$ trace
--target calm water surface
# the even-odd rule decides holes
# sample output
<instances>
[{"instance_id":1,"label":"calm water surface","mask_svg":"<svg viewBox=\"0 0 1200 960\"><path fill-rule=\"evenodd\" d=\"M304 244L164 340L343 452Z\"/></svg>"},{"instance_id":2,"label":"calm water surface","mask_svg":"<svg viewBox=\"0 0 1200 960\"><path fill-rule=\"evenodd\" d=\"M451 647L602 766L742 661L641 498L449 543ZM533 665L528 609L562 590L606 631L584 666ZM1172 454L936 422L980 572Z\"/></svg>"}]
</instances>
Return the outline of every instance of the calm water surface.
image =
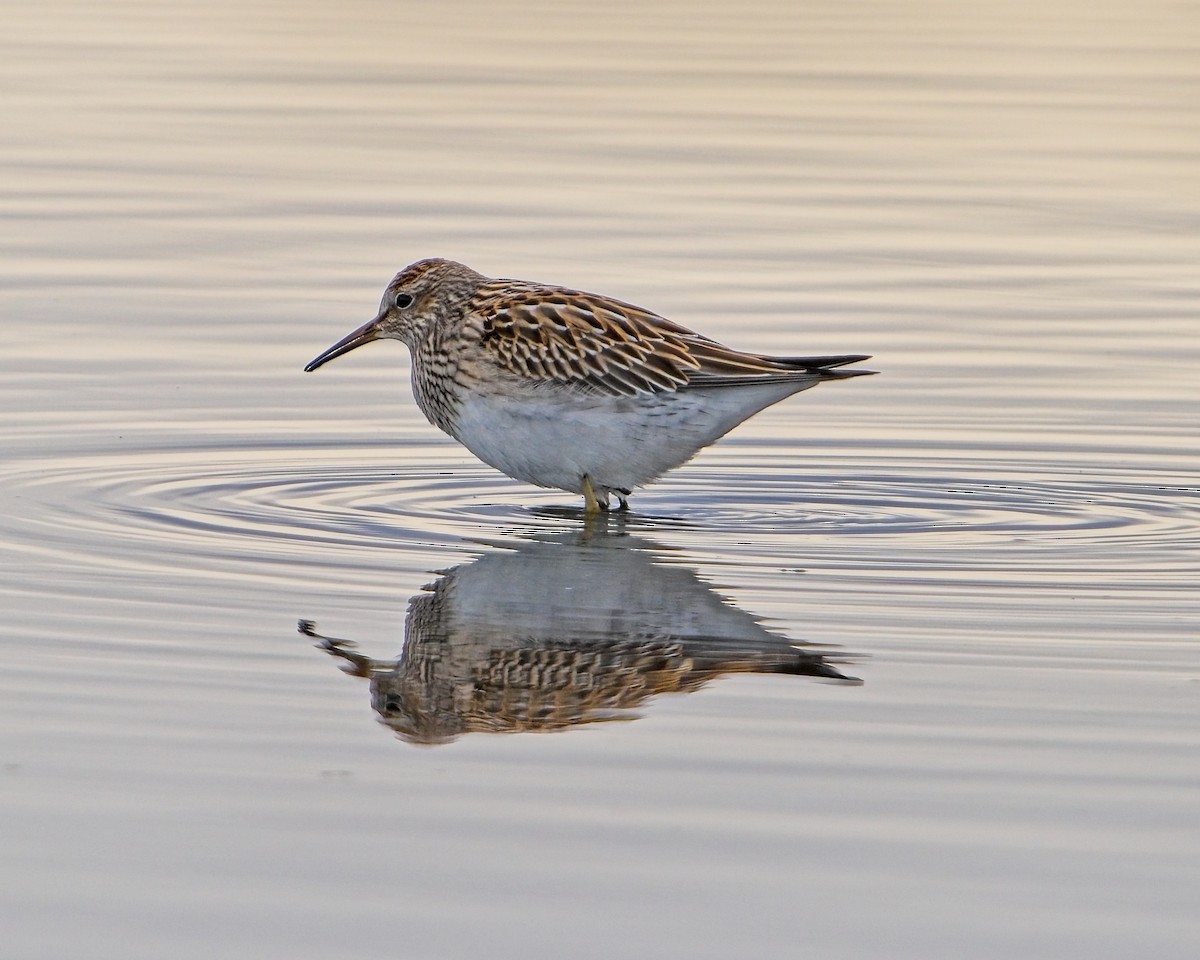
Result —
<instances>
[{"instance_id":1,"label":"calm water surface","mask_svg":"<svg viewBox=\"0 0 1200 960\"><path fill-rule=\"evenodd\" d=\"M1200 113L1200 14L1185 4L758 3L704 13L685 3L524 6L246 3L5 4L2 42L0 460L0 914L6 958L403 956L1193 958L1200 949L1200 451ZM369 316L396 269L425 255L453 256L487 273L573 285L634 301L747 350L873 354L880 377L824 386L770 410L636 498L631 515L586 525L572 497L504 479L425 424L409 398L405 350L381 343L307 376L302 364Z\"/></svg>"}]
</instances>

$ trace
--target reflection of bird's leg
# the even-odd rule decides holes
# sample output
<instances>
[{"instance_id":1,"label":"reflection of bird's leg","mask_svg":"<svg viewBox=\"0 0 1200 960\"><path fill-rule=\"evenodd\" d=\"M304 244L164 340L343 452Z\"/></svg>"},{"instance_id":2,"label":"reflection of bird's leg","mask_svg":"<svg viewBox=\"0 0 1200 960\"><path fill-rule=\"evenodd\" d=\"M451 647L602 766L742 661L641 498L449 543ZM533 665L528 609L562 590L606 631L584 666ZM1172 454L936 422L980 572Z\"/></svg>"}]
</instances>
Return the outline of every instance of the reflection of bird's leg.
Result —
<instances>
[{"instance_id":1,"label":"reflection of bird's leg","mask_svg":"<svg viewBox=\"0 0 1200 960\"><path fill-rule=\"evenodd\" d=\"M609 524L614 514L606 510L598 510L594 512L585 512L579 543L583 545L589 544L595 536L604 536L609 530Z\"/></svg>"},{"instance_id":2,"label":"reflection of bird's leg","mask_svg":"<svg viewBox=\"0 0 1200 960\"><path fill-rule=\"evenodd\" d=\"M602 490L598 495L589 475L585 474L581 479L582 490L585 500L585 513L592 514L608 509L609 503L608 491Z\"/></svg>"}]
</instances>

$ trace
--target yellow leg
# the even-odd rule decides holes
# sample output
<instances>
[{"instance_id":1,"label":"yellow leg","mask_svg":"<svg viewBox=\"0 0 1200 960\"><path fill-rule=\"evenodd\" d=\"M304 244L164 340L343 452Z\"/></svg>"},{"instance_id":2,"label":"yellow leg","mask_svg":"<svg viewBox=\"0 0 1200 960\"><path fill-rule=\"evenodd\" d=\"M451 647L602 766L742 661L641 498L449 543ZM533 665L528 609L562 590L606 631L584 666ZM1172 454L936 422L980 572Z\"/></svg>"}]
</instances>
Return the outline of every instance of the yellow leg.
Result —
<instances>
[{"instance_id":1,"label":"yellow leg","mask_svg":"<svg viewBox=\"0 0 1200 960\"><path fill-rule=\"evenodd\" d=\"M607 508L607 496L603 502L597 496L593 485L588 475L583 475L582 480L582 490L585 500L585 513L590 514L595 514Z\"/></svg>"}]
</instances>

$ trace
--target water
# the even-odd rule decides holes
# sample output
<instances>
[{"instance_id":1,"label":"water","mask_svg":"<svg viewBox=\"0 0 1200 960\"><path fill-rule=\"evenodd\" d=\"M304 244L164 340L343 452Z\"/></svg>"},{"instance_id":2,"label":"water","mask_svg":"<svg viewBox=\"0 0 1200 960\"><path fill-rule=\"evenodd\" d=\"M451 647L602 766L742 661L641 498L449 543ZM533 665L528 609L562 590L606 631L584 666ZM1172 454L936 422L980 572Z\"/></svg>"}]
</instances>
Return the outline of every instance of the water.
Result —
<instances>
[{"instance_id":1,"label":"water","mask_svg":"<svg viewBox=\"0 0 1200 960\"><path fill-rule=\"evenodd\" d=\"M7 957L317 957L383 951L417 957L572 955L910 957L1193 957L1198 949L1200 491L1195 372L1200 355L1200 18L1186 5L749 4L725 13L666 3L577 10L559 5L414 7L366 2L281 8L250 3L5 5L0 404L0 810L0 914ZM572 497L509 482L426 425L409 399L404 349L376 344L308 376L302 364L367 318L395 269L426 255L453 256L485 272L577 286L634 301L746 350L874 354L879 377L827 385L771 409L634 499L632 515L587 525ZM302 636L297 621L354 646Z\"/></svg>"}]
</instances>

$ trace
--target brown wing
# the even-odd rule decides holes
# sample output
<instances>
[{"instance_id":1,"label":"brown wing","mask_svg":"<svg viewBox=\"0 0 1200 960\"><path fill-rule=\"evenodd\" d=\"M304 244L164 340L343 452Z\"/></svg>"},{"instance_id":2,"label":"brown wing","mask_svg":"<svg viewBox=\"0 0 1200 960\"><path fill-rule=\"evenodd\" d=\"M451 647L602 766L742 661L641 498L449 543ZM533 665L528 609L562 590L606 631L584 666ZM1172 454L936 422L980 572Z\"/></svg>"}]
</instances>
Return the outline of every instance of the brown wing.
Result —
<instances>
[{"instance_id":1,"label":"brown wing","mask_svg":"<svg viewBox=\"0 0 1200 960\"><path fill-rule=\"evenodd\" d=\"M691 372L700 368L688 349L687 330L637 307L604 297L564 289L505 281L484 287L470 308L484 321L481 341L497 365L519 376L564 383L614 395L672 391L687 383Z\"/></svg>"},{"instance_id":2,"label":"brown wing","mask_svg":"<svg viewBox=\"0 0 1200 960\"><path fill-rule=\"evenodd\" d=\"M620 396L674 391L692 384L727 385L765 380L823 378L821 367L856 361L861 357L815 357L816 365L801 358L778 359L741 353L637 306L590 293L511 281L498 281L482 286L470 309L482 320L481 342L497 365L521 377L576 385L584 389Z\"/></svg>"}]
</instances>

